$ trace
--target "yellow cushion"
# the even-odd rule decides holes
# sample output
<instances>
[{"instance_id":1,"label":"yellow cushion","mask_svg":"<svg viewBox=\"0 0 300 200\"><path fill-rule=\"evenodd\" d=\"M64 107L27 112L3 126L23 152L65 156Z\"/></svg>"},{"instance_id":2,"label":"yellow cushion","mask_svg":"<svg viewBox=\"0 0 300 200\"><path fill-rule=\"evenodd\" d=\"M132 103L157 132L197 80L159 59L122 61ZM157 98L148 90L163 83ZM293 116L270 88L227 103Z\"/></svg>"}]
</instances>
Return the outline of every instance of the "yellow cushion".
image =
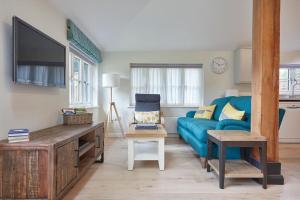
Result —
<instances>
[{"instance_id":1,"label":"yellow cushion","mask_svg":"<svg viewBox=\"0 0 300 200\"><path fill-rule=\"evenodd\" d=\"M216 105L212 105L208 106L204 106L198 108L200 109L195 113L194 118L205 119L209 119L209 120L211 119L215 109Z\"/></svg>"},{"instance_id":2,"label":"yellow cushion","mask_svg":"<svg viewBox=\"0 0 300 200\"><path fill-rule=\"evenodd\" d=\"M143 112L135 111L135 122L139 124L152 124L159 123L159 111L155 111Z\"/></svg>"},{"instance_id":3,"label":"yellow cushion","mask_svg":"<svg viewBox=\"0 0 300 200\"><path fill-rule=\"evenodd\" d=\"M219 120L219 121L227 119L242 120L245 114L245 111L240 111L235 108L229 103L227 103L224 107L220 115Z\"/></svg>"}]
</instances>

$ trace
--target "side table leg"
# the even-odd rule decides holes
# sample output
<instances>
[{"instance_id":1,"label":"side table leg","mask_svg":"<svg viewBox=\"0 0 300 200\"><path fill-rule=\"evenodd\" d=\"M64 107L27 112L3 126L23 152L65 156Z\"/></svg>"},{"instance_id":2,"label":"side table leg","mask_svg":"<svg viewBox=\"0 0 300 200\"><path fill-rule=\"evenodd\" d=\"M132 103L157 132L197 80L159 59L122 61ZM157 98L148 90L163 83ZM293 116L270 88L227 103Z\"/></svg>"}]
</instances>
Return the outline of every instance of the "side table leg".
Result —
<instances>
[{"instance_id":1,"label":"side table leg","mask_svg":"<svg viewBox=\"0 0 300 200\"><path fill-rule=\"evenodd\" d=\"M208 146L207 157L207 162L210 160L212 159L212 143L208 138L208 144L207 142ZM209 164L207 163L207 172L211 172L211 168Z\"/></svg>"},{"instance_id":2,"label":"side table leg","mask_svg":"<svg viewBox=\"0 0 300 200\"><path fill-rule=\"evenodd\" d=\"M221 142L219 146L219 187L220 189L224 189L225 170L225 166L226 152L226 146Z\"/></svg>"},{"instance_id":3,"label":"side table leg","mask_svg":"<svg viewBox=\"0 0 300 200\"><path fill-rule=\"evenodd\" d=\"M134 164L134 140L132 139L128 139L128 170L133 170Z\"/></svg>"},{"instance_id":4,"label":"side table leg","mask_svg":"<svg viewBox=\"0 0 300 200\"><path fill-rule=\"evenodd\" d=\"M158 153L159 161L158 159L159 167L160 170L164 170L165 168L165 157L164 159L165 152L164 147L165 143L164 145L165 141L164 138L160 138L158 141Z\"/></svg>"},{"instance_id":5,"label":"side table leg","mask_svg":"<svg viewBox=\"0 0 300 200\"><path fill-rule=\"evenodd\" d=\"M265 190L267 187L267 166L266 162L267 158L267 146L266 142L263 142L260 148L260 152L261 164L261 170L263 174L263 183L262 185Z\"/></svg>"}]
</instances>

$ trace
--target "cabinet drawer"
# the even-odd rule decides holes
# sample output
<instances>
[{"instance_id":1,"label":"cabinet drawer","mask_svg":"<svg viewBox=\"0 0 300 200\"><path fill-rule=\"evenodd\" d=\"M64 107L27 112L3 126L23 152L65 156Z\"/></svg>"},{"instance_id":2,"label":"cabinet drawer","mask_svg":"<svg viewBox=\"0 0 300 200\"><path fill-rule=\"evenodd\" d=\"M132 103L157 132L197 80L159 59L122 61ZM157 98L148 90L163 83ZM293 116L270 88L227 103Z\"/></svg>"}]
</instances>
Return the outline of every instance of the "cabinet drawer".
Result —
<instances>
[{"instance_id":1,"label":"cabinet drawer","mask_svg":"<svg viewBox=\"0 0 300 200\"><path fill-rule=\"evenodd\" d=\"M73 141L68 143L67 143L62 146L58 147L56 150L56 194L58 195L76 178L78 173L78 149L76 140Z\"/></svg>"},{"instance_id":2,"label":"cabinet drawer","mask_svg":"<svg viewBox=\"0 0 300 200\"><path fill-rule=\"evenodd\" d=\"M48 195L48 154L48 150L28 149L22 149L18 150L0 150L0 199L47 199Z\"/></svg>"}]
</instances>

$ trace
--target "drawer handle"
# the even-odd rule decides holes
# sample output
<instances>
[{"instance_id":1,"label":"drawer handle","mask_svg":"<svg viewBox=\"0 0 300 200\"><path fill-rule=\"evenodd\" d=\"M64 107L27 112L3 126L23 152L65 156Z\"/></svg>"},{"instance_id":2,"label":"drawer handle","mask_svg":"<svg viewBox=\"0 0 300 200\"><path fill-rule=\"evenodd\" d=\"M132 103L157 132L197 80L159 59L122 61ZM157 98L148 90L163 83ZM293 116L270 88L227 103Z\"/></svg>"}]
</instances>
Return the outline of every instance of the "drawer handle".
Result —
<instances>
[{"instance_id":1,"label":"drawer handle","mask_svg":"<svg viewBox=\"0 0 300 200\"><path fill-rule=\"evenodd\" d=\"M77 150L74 150L76 154L76 162L74 166L75 168L79 168L79 150L75 149Z\"/></svg>"}]
</instances>

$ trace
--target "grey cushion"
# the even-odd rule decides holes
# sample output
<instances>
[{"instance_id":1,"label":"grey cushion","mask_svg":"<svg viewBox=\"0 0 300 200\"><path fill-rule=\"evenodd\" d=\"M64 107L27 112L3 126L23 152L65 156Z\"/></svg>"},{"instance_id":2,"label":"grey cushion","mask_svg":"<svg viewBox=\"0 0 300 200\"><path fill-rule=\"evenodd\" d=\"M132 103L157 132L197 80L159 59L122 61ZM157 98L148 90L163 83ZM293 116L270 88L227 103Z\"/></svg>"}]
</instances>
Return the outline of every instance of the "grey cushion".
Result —
<instances>
[{"instance_id":1,"label":"grey cushion","mask_svg":"<svg viewBox=\"0 0 300 200\"><path fill-rule=\"evenodd\" d=\"M158 94L135 94L136 103L135 107L135 111L141 111L145 112L146 111L160 111L160 95Z\"/></svg>"}]
</instances>

